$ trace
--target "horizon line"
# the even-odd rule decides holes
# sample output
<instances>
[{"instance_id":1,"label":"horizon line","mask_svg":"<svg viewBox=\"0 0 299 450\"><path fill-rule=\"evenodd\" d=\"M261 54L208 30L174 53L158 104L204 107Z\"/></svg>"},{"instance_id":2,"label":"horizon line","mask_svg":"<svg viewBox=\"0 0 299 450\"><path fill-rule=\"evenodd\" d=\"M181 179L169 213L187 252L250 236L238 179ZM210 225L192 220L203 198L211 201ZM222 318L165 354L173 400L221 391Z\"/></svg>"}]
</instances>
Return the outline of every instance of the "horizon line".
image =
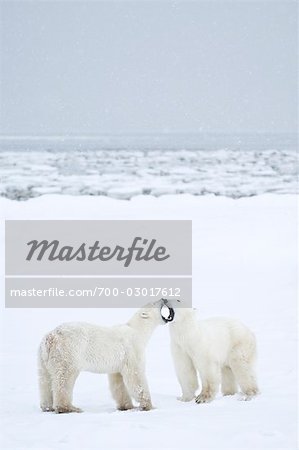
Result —
<instances>
[{"instance_id":1,"label":"horizon line","mask_svg":"<svg viewBox=\"0 0 299 450\"><path fill-rule=\"evenodd\" d=\"M272 135L283 134L289 134L296 135L299 133L295 131L263 131L259 130L259 131L195 131L163 132L105 132L97 134L51 134L0 134L0 139L19 139L23 138L30 139L38 139L42 138L47 139L94 139L106 137L120 137L125 136L129 137L148 136L160 136L197 135L199 136L215 134L233 135L266 134Z\"/></svg>"}]
</instances>

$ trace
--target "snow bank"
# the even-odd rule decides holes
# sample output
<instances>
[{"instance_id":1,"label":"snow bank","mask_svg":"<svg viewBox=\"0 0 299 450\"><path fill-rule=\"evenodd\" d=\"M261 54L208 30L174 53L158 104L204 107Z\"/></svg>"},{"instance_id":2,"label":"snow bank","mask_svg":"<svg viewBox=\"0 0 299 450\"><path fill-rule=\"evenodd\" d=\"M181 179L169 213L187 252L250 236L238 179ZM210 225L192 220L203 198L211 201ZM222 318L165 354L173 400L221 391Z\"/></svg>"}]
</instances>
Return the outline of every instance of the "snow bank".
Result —
<instances>
[{"instance_id":1,"label":"snow bank","mask_svg":"<svg viewBox=\"0 0 299 450\"><path fill-rule=\"evenodd\" d=\"M85 195L105 195L112 198L128 199L141 194L149 194L155 196L170 194L183 194L187 193L201 196L211 194L220 195L237 198L267 193L288 194L297 194L297 157L295 148L271 148L260 150L254 144L250 150L228 148L215 150L204 148L168 151L164 148L152 150L118 149L88 151L88 146L78 149L53 151L46 146L42 151L18 150L9 150L3 149L0 153L1 176L0 195L15 200L24 200L46 194Z\"/></svg>"},{"instance_id":2,"label":"snow bank","mask_svg":"<svg viewBox=\"0 0 299 450\"><path fill-rule=\"evenodd\" d=\"M296 447L296 300L296 197L288 195L281 196L267 195L236 200L215 196L195 197L190 195L153 197L136 196L130 202L103 197L79 197L48 195L21 202L0 199L0 209L6 219L67 219L145 219L193 219L193 303L203 318L210 316L233 316L242 320L254 330L257 336L259 354L258 373L262 395L250 402L241 402L235 397L218 398L210 404L180 403L175 398L180 394L171 359L167 326L161 326L154 335L149 345L147 371L155 409L149 412L117 412L108 390L107 376L85 373L80 375L76 385L74 403L84 409L84 414L62 415L40 413L38 405L36 362L36 350L40 339L46 331L64 321L82 320L106 325L126 321L134 311L125 309L117 310L102 309L92 310L37 310L22 309L1 311L1 421L3 432L1 449L21 449L166 448L220 448L291 449ZM3 221L1 227L1 244L5 243ZM4 262L2 258L1 269L4 273Z\"/></svg>"}]
</instances>

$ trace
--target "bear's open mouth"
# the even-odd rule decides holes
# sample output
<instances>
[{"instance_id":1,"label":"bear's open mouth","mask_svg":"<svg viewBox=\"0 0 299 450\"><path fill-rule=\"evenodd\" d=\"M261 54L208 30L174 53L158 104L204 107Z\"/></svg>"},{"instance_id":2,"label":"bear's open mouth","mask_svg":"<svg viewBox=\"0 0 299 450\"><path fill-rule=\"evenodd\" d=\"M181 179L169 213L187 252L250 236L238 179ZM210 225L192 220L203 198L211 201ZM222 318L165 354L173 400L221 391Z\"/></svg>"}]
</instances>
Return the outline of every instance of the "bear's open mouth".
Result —
<instances>
[{"instance_id":1,"label":"bear's open mouth","mask_svg":"<svg viewBox=\"0 0 299 450\"><path fill-rule=\"evenodd\" d=\"M164 304L161 306L160 313L163 320L166 323L173 321L175 314L174 309L166 304L167 302L167 300L162 299Z\"/></svg>"}]
</instances>

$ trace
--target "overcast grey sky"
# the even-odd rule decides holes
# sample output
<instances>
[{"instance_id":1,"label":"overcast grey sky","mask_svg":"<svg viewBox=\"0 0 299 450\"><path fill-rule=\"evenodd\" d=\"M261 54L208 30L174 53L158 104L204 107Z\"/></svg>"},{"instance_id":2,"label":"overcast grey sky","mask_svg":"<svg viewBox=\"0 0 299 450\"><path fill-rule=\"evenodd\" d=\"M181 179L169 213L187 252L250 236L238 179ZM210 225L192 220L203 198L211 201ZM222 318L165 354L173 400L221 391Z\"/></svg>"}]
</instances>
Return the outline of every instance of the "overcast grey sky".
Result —
<instances>
[{"instance_id":1,"label":"overcast grey sky","mask_svg":"<svg viewBox=\"0 0 299 450\"><path fill-rule=\"evenodd\" d=\"M49 135L151 132L186 132L295 131L296 125L296 1L192 1L138 1L21 1L2 1L1 78L1 134L20 134Z\"/></svg>"}]
</instances>

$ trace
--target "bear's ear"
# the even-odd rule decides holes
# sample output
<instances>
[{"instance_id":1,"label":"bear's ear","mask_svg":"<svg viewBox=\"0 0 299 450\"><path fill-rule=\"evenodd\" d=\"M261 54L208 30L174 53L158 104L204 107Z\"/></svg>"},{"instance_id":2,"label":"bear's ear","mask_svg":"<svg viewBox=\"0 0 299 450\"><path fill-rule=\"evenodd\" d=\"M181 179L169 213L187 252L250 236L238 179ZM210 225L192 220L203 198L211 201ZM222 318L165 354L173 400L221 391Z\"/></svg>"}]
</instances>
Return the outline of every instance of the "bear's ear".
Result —
<instances>
[{"instance_id":1,"label":"bear's ear","mask_svg":"<svg viewBox=\"0 0 299 450\"><path fill-rule=\"evenodd\" d=\"M142 318L147 319L149 316L148 312L144 311L142 311L140 315Z\"/></svg>"}]
</instances>

